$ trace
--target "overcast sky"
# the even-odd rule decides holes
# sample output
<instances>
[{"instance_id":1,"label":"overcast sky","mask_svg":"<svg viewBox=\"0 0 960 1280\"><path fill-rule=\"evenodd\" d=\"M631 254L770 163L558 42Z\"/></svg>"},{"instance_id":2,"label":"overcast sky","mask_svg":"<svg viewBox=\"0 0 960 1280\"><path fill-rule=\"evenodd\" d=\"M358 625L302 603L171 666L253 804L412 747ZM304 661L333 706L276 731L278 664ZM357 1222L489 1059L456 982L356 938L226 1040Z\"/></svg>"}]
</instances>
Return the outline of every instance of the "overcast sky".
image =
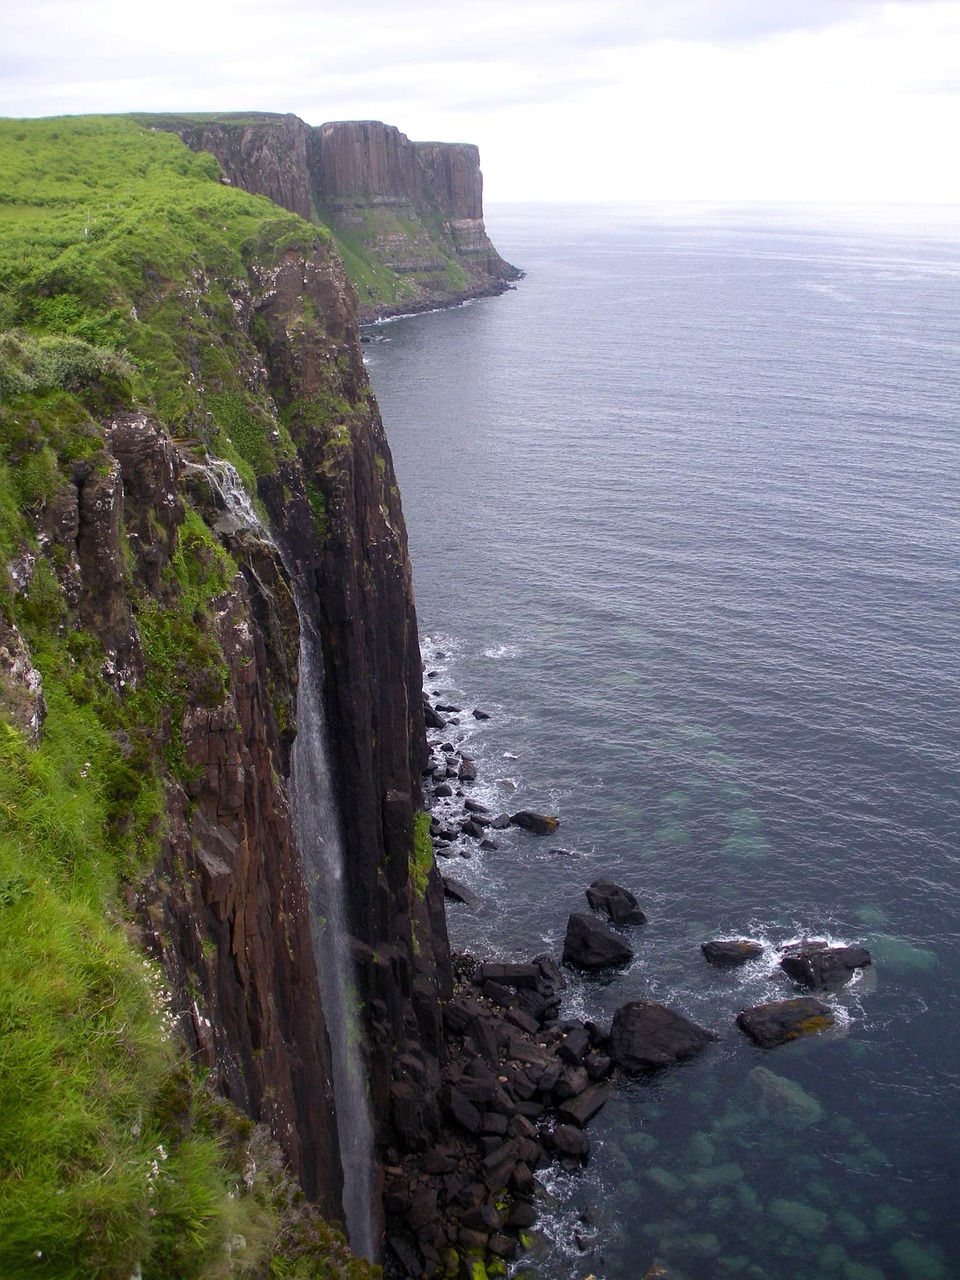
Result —
<instances>
[{"instance_id":1,"label":"overcast sky","mask_svg":"<svg viewBox=\"0 0 960 1280\"><path fill-rule=\"evenodd\" d=\"M488 200L801 200L960 202L960 0L505 0L144 0L27 0L6 6L0 52L0 115L29 116L85 112L258 110L292 111L314 125L333 119L382 119L415 138L478 143Z\"/></svg>"}]
</instances>

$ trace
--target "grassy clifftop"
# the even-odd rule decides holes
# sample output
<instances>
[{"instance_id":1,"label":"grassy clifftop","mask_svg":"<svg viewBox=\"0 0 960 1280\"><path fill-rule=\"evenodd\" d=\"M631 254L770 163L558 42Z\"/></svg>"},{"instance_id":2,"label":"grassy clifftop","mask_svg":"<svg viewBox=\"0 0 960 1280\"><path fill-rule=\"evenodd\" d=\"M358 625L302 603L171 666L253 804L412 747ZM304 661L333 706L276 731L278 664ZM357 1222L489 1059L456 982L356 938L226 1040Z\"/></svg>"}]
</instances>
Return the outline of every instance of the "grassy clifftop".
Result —
<instances>
[{"instance_id":1,"label":"grassy clifftop","mask_svg":"<svg viewBox=\"0 0 960 1280\"><path fill-rule=\"evenodd\" d=\"M289 249L310 253L326 233L258 197L223 186L215 159L190 152L176 137L118 118L0 121L0 1275L165 1280L238 1275L286 1277L371 1276L375 1271L350 1258L337 1235L300 1203L269 1141L244 1116L209 1093L178 1052L160 970L136 948L124 888L154 862L164 822L164 790L186 770L176 711L192 700L221 697L227 675L214 624L213 603L236 577L236 565L190 502L155 538L166 547L154 584L145 582L143 547L121 526L117 578L136 630L139 669L129 681L109 662L104 637L77 613L75 547L58 536L58 503L80 485L108 487L114 463L106 447L107 423L119 414L145 413L168 434L232 460L249 483L293 454L293 441L256 372L260 355L237 316L257 280Z\"/></svg>"}]
</instances>

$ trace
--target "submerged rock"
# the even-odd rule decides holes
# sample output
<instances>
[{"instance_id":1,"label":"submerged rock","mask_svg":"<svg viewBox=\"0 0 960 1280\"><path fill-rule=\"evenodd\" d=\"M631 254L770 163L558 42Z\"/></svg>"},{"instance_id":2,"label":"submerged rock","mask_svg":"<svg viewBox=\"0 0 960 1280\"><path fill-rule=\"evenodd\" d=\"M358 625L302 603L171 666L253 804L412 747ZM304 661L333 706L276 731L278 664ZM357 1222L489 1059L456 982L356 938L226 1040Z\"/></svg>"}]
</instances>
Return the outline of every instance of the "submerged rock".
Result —
<instances>
[{"instance_id":1,"label":"submerged rock","mask_svg":"<svg viewBox=\"0 0 960 1280\"><path fill-rule=\"evenodd\" d=\"M872 963L869 951L861 946L831 947L825 943L810 942L788 952L781 960L781 968L794 980L810 988L820 990L834 990L843 986L852 979L857 969L868 966Z\"/></svg>"},{"instance_id":2,"label":"submerged rock","mask_svg":"<svg viewBox=\"0 0 960 1280\"><path fill-rule=\"evenodd\" d=\"M762 944L749 940L738 939L734 940L712 940L700 944L703 955L710 963L719 966L733 966L743 964L762 955L763 951Z\"/></svg>"},{"instance_id":3,"label":"submerged rock","mask_svg":"<svg viewBox=\"0 0 960 1280\"><path fill-rule=\"evenodd\" d=\"M647 918L641 909L635 896L628 890L607 879L594 880L586 891L586 896L589 904L594 910L603 911L614 924L644 924Z\"/></svg>"},{"instance_id":4,"label":"submerged rock","mask_svg":"<svg viewBox=\"0 0 960 1280\"><path fill-rule=\"evenodd\" d=\"M639 1072L662 1067L693 1056L718 1039L716 1034L700 1027L679 1013L652 1001L634 1001L621 1006L614 1015L609 1042L609 1053L615 1064L626 1071Z\"/></svg>"},{"instance_id":5,"label":"submerged rock","mask_svg":"<svg viewBox=\"0 0 960 1280\"><path fill-rule=\"evenodd\" d=\"M823 1109L819 1102L796 1082L777 1075L763 1067L755 1067L749 1074L751 1080L760 1092L759 1112L763 1117L791 1128L804 1128L823 1119Z\"/></svg>"},{"instance_id":6,"label":"submerged rock","mask_svg":"<svg viewBox=\"0 0 960 1280\"><path fill-rule=\"evenodd\" d=\"M818 1033L834 1025L835 1018L828 1005L812 997L799 997L789 1000L765 1003L742 1010L737 1016L737 1024L743 1032L761 1048L772 1048L805 1035Z\"/></svg>"},{"instance_id":7,"label":"submerged rock","mask_svg":"<svg viewBox=\"0 0 960 1280\"><path fill-rule=\"evenodd\" d=\"M585 913L574 913L569 916L562 958L564 963L586 969L595 969L623 963L633 957L633 951L619 934L592 916Z\"/></svg>"}]
</instances>

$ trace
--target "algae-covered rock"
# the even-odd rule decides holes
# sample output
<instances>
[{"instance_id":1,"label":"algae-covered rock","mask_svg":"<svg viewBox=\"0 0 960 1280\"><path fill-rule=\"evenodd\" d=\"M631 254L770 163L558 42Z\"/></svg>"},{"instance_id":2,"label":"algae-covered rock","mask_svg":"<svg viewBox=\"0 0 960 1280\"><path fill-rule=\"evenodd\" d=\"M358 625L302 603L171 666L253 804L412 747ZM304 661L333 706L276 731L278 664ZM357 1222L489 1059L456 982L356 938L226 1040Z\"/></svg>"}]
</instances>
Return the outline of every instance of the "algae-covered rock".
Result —
<instances>
[{"instance_id":1,"label":"algae-covered rock","mask_svg":"<svg viewBox=\"0 0 960 1280\"><path fill-rule=\"evenodd\" d=\"M848 1211L843 1209L836 1209L833 1214L833 1220L838 1229L845 1239L852 1244L865 1244L869 1238L869 1232L865 1224L859 1219Z\"/></svg>"},{"instance_id":2,"label":"algae-covered rock","mask_svg":"<svg viewBox=\"0 0 960 1280\"><path fill-rule=\"evenodd\" d=\"M908 1238L903 1238L892 1246L891 1253L910 1280L948 1280L948 1272L939 1251Z\"/></svg>"},{"instance_id":3,"label":"algae-covered rock","mask_svg":"<svg viewBox=\"0 0 960 1280\"><path fill-rule=\"evenodd\" d=\"M662 1167L656 1166L645 1170L644 1175L657 1189L669 1195L678 1195L683 1189L683 1183L681 1179Z\"/></svg>"},{"instance_id":4,"label":"algae-covered rock","mask_svg":"<svg viewBox=\"0 0 960 1280\"><path fill-rule=\"evenodd\" d=\"M689 1149L692 1157L699 1165L711 1165L714 1161L716 1153L714 1144L706 1134L699 1132L694 1135L689 1144Z\"/></svg>"},{"instance_id":5,"label":"algae-covered rock","mask_svg":"<svg viewBox=\"0 0 960 1280\"><path fill-rule=\"evenodd\" d=\"M847 1261L843 1266L842 1272L844 1280L886 1280L884 1273L876 1267L854 1261Z\"/></svg>"},{"instance_id":6,"label":"algae-covered rock","mask_svg":"<svg viewBox=\"0 0 960 1280\"><path fill-rule=\"evenodd\" d=\"M742 939L732 940L712 940L700 944L703 955L712 964L724 967L738 966L763 955L763 945L754 941Z\"/></svg>"},{"instance_id":7,"label":"algae-covered rock","mask_svg":"<svg viewBox=\"0 0 960 1280\"><path fill-rule=\"evenodd\" d=\"M762 1204L759 1197L754 1189L748 1183L744 1182L735 1188L737 1196L739 1200L742 1211L753 1214L762 1212Z\"/></svg>"},{"instance_id":8,"label":"algae-covered rock","mask_svg":"<svg viewBox=\"0 0 960 1280\"><path fill-rule=\"evenodd\" d=\"M623 1145L642 1154L648 1154L657 1149L658 1141L653 1135L643 1132L637 1132L626 1135L622 1140Z\"/></svg>"},{"instance_id":9,"label":"algae-covered rock","mask_svg":"<svg viewBox=\"0 0 960 1280\"><path fill-rule=\"evenodd\" d=\"M875 1228L879 1233L884 1234L904 1227L907 1222L907 1215L894 1206L887 1204L881 1204L874 1209L873 1216Z\"/></svg>"},{"instance_id":10,"label":"algae-covered rock","mask_svg":"<svg viewBox=\"0 0 960 1280\"><path fill-rule=\"evenodd\" d=\"M803 1036L818 1033L835 1025L835 1018L828 1005L813 997L801 997L790 1000L765 1003L742 1010L737 1016L737 1024L743 1032L761 1048L772 1048Z\"/></svg>"},{"instance_id":11,"label":"algae-covered rock","mask_svg":"<svg viewBox=\"0 0 960 1280\"><path fill-rule=\"evenodd\" d=\"M937 955L932 949L892 935L884 934L874 934L869 938L871 951L885 970L896 973L906 974L933 969L938 963Z\"/></svg>"},{"instance_id":12,"label":"algae-covered rock","mask_svg":"<svg viewBox=\"0 0 960 1280\"><path fill-rule=\"evenodd\" d=\"M788 1230L804 1237L818 1237L824 1234L830 1226L830 1218L828 1214L801 1201L783 1198L772 1201L769 1207L769 1214Z\"/></svg>"},{"instance_id":13,"label":"algae-covered rock","mask_svg":"<svg viewBox=\"0 0 960 1280\"><path fill-rule=\"evenodd\" d=\"M833 1241L825 1245L819 1256L819 1265L824 1272L835 1271L842 1267L847 1260L847 1254L845 1248L839 1243Z\"/></svg>"},{"instance_id":14,"label":"algae-covered rock","mask_svg":"<svg viewBox=\"0 0 960 1280\"><path fill-rule=\"evenodd\" d=\"M691 1174L689 1180L691 1184L702 1190L734 1186L745 1178L743 1170L739 1164L729 1162L707 1169L700 1170Z\"/></svg>"},{"instance_id":15,"label":"algae-covered rock","mask_svg":"<svg viewBox=\"0 0 960 1280\"><path fill-rule=\"evenodd\" d=\"M793 1129L803 1128L822 1120L823 1109L819 1102L794 1081L777 1075L763 1067L756 1067L749 1074L749 1078L759 1092L759 1111L764 1118Z\"/></svg>"}]
</instances>

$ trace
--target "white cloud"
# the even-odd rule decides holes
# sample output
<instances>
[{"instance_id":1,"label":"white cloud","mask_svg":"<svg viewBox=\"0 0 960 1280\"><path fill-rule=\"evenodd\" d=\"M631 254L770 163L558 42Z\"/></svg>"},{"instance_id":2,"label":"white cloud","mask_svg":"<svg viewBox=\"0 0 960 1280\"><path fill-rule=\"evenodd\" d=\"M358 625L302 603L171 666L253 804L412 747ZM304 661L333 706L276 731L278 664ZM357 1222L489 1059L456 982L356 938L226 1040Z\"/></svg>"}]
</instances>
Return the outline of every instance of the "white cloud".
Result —
<instances>
[{"instance_id":1,"label":"white cloud","mask_svg":"<svg viewBox=\"0 0 960 1280\"><path fill-rule=\"evenodd\" d=\"M335 0L183 0L136 8L113 0L34 0L6 17L0 111L14 115L91 111L257 109L295 112L313 123L339 118L382 118L413 136L475 141L481 146L488 194L495 198L960 199L960 180L946 160L959 124L960 8L953 0L594 0L496 0L452 7L447 0L367 0L362 6Z\"/></svg>"}]
</instances>

